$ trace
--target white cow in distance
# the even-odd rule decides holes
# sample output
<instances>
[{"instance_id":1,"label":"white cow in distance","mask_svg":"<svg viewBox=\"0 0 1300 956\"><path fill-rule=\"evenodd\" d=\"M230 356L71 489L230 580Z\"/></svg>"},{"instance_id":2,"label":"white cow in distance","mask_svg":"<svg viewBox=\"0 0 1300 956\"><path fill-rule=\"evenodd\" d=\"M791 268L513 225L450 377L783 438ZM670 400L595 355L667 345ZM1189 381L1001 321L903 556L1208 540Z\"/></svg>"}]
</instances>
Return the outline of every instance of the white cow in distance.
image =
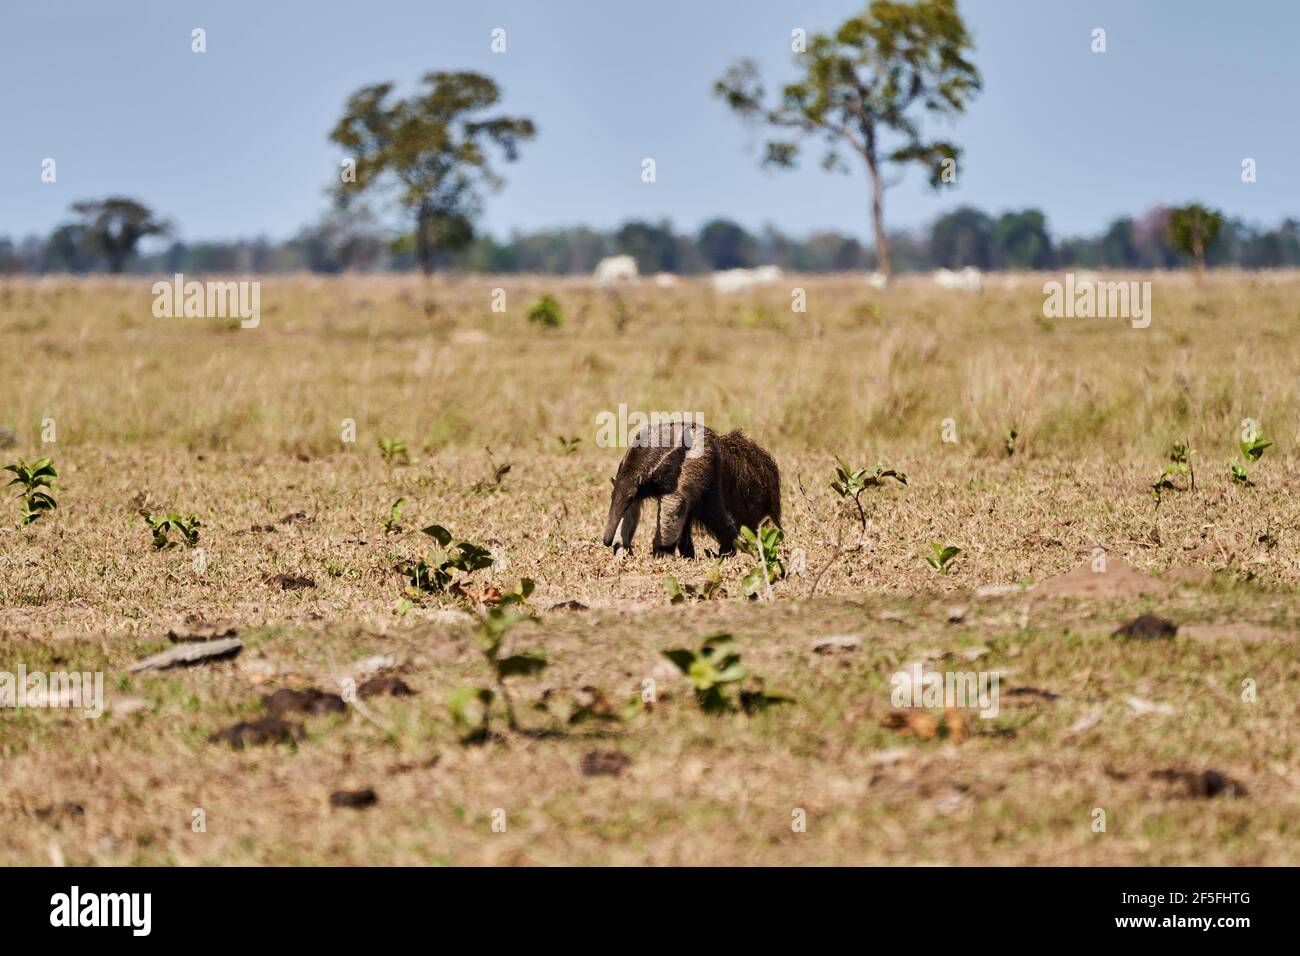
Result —
<instances>
[{"instance_id":1,"label":"white cow in distance","mask_svg":"<svg viewBox=\"0 0 1300 956\"><path fill-rule=\"evenodd\" d=\"M738 268L713 273L711 279L714 290L723 293L743 292L756 287L777 283L785 273L776 265L766 265L751 269Z\"/></svg>"},{"instance_id":2,"label":"white cow in distance","mask_svg":"<svg viewBox=\"0 0 1300 956\"><path fill-rule=\"evenodd\" d=\"M618 255L601 259L598 263L594 272L594 279L598 284L607 285L623 281L636 281L640 275L635 259L629 255Z\"/></svg>"},{"instance_id":3,"label":"white cow in distance","mask_svg":"<svg viewBox=\"0 0 1300 956\"><path fill-rule=\"evenodd\" d=\"M945 289L973 292L979 292L983 290L983 276L979 269L968 266L959 271L955 271L944 268L937 270L933 277L936 284Z\"/></svg>"}]
</instances>

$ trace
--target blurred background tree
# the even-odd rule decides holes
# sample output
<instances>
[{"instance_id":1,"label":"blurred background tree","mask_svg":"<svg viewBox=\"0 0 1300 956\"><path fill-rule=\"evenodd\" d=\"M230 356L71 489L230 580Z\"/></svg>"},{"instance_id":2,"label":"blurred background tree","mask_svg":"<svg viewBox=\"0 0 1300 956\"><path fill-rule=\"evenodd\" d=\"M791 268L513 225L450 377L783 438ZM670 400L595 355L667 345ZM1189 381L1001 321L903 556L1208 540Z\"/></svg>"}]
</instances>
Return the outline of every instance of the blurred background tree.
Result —
<instances>
[{"instance_id":1,"label":"blurred background tree","mask_svg":"<svg viewBox=\"0 0 1300 956\"><path fill-rule=\"evenodd\" d=\"M964 206L952 212L941 216L935 222L931 230L930 253L936 265L948 268L970 266L987 270L993 261L994 221L984 212L969 206Z\"/></svg>"},{"instance_id":2,"label":"blurred background tree","mask_svg":"<svg viewBox=\"0 0 1300 956\"><path fill-rule=\"evenodd\" d=\"M123 197L111 197L105 200L76 202L70 208L81 220L70 227L63 227L63 233L59 237L58 253L70 259L74 258L71 244L75 241L94 254L102 255L108 262L110 272L117 274L122 272L127 261L135 252L140 239L149 236L169 235L171 228L168 223L154 218L152 211L137 201Z\"/></svg>"},{"instance_id":3,"label":"blurred background tree","mask_svg":"<svg viewBox=\"0 0 1300 956\"><path fill-rule=\"evenodd\" d=\"M624 224L614 233L614 247L620 253L630 255L637 261L638 269L642 274L677 271L679 245L670 223L666 219L657 224L634 220Z\"/></svg>"},{"instance_id":4,"label":"blurred background tree","mask_svg":"<svg viewBox=\"0 0 1300 956\"><path fill-rule=\"evenodd\" d=\"M1216 243L1223 224L1223 216L1220 211L1207 208L1197 203L1170 210L1167 226L1167 234L1172 247L1185 256L1192 258L1198 275L1205 272L1206 251Z\"/></svg>"},{"instance_id":5,"label":"blurred background tree","mask_svg":"<svg viewBox=\"0 0 1300 956\"><path fill-rule=\"evenodd\" d=\"M747 267L755 261L755 240L743 227L731 220L713 219L700 228L695 244L704 263L712 270L724 270Z\"/></svg>"},{"instance_id":6,"label":"blurred background tree","mask_svg":"<svg viewBox=\"0 0 1300 956\"><path fill-rule=\"evenodd\" d=\"M671 222L627 221L611 230L569 225L501 236L477 235L464 249L442 251L435 260L455 270L496 273L590 274L601 258L619 251L635 255L644 275L666 270L688 275L706 273L739 260L745 268L769 263L797 273L862 272L878 267L872 249L855 236L828 229L794 237L769 224L754 232L727 219L715 219L693 232L676 230ZM996 215L966 205L936 218L928 227L889 232L890 253L897 272L921 272L939 267L1009 269L1107 269L1130 270L1191 268L1192 259L1176 250L1167 234L1173 213L1158 204L1134 216L1119 215L1094 235L1054 235L1041 209L1008 210ZM176 241L156 251L136 248L123 270L139 274L310 270L321 273L405 271L419 268L412 234L394 245L392 228L362 202L333 210L279 242L266 237L225 241ZM1271 228L1224 217L1216 242L1205 246L1206 268L1276 269L1300 267L1300 219L1292 217ZM109 268L106 259L91 246L80 223L64 223L46 236L30 235L17 240L0 235L0 272L8 274L82 273Z\"/></svg>"},{"instance_id":7,"label":"blurred background tree","mask_svg":"<svg viewBox=\"0 0 1300 956\"><path fill-rule=\"evenodd\" d=\"M1042 270L1052 268L1055 264L1055 256L1044 213L1035 209L1027 209L1019 212L1006 212L1000 216L993 227L991 243L995 252L993 262L995 268L1019 270Z\"/></svg>"},{"instance_id":8,"label":"blurred background tree","mask_svg":"<svg viewBox=\"0 0 1300 956\"><path fill-rule=\"evenodd\" d=\"M495 81L479 72L432 72L423 76L424 91L405 99L391 99L392 82L363 87L349 97L344 115L329 136L355 160L355 182L343 177L334 191L341 207L346 207L355 195L373 191L395 192L397 201L415 221L410 240L418 263L426 275L432 272L437 254L467 249L473 239L473 220L480 211L482 188L498 189L503 182L490 165L490 151L498 148L507 162L517 159L520 142L533 138L537 130L531 118L483 115L500 101L500 91Z\"/></svg>"}]
</instances>

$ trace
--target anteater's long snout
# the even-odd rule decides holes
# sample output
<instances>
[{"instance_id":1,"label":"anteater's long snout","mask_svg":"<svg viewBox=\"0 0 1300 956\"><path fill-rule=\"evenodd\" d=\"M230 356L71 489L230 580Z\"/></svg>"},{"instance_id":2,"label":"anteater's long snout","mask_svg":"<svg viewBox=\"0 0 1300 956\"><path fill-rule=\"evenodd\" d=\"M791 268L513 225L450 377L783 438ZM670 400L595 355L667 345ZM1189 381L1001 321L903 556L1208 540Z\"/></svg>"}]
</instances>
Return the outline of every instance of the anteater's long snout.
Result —
<instances>
[{"instance_id":1,"label":"anteater's long snout","mask_svg":"<svg viewBox=\"0 0 1300 956\"><path fill-rule=\"evenodd\" d=\"M624 504L616 497L612 503L603 538L604 546L630 550L638 522L641 503L639 499L634 498Z\"/></svg>"},{"instance_id":2,"label":"anteater's long snout","mask_svg":"<svg viewBox=\"0 0 1300 956\"><path fill-rule=\"evenodd\" d=\"M621 507L616 490L611 501L610 510L608 515L603 537L603 542L606 547L613 547L617 537L621 541L620 532L626 507Z\"/></svg>"}]
</instances>

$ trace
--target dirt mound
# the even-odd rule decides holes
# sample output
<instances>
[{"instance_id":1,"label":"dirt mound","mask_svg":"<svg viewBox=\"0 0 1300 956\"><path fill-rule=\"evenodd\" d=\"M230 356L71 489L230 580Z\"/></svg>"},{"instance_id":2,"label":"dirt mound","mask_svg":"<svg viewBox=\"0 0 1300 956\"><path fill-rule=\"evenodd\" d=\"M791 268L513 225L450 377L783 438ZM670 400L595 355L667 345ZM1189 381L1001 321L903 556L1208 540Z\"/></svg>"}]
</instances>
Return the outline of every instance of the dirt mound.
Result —
<instances>
[{"instance_id":1,"label":"dirt mound","mask_svg":"<svg viewBox=\"0 0 1300 956\"><path fill-rule=\"evenodd\" d=\"M1108 559L1101 570L1094 570L1092 561L1087 561L1070 572L1044 580L1033 589L1034 595L1098 598L1120 597L1133 598L1160 593L1165 589L1165 585L1120 559Z\"/></svg>"},{"instance_id":2,"label":"dirt mound","mask_svg":"<svg viewBox=\"0 0 1300 956\"><path fill-rule=\"evenodd\" d=\"M1171 568L1161 576L1162 580L1171 583L1196 587L1207 586L1213 582L1213 573L1207 568L1196 566L1180 566Z\"/></svg>"}]
</instances>

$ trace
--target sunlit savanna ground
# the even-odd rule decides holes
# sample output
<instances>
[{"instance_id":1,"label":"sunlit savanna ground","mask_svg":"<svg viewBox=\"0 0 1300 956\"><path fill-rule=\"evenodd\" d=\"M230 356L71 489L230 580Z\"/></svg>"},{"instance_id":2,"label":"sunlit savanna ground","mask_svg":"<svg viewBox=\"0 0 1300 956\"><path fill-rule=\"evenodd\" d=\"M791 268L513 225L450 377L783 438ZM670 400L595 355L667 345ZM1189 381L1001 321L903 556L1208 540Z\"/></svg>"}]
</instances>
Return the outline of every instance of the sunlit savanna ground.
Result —
<instances>
[{"instance_id":1,"label":"sunlit savanna ground","mask_svg":"<svg viewBox=\"0 0 1300 956\"><path fill-rule=\"evenodd\" d=\"M103 670L112 712L97 720L55 710L5 712L0 724L0 863L881 863L1300 863L1300 757L1296 747L1300 569L1297 434L1300 429L1300 274L1153 276L1151 327L1111 319L1044 319L1041 277L991 277L982 295L944 291L915 278L884 294L857 278L792 277L755 292L716 296L702 280L604 290L574 279L264 279L258 329L219 319L155 319L148 279L0 281L0 421L17 439L2 461L51 455L60 471L57 512L17 530L17 503L7 499L0 536L0 670ZM619 407L700 413L714 429L741 428L773 452L782 468L786 559L802 549L807 570L775 585L772 602L743 599L744 555L722 563L725 598L672 606L660 579L700 584L715 562L612 556L598 541L619 449L596 447L596 415ZM396 564L428 551L429 523L495 550L504 565L473 577L505 587L529 576L539 621L511 632L518 647L545 647L549 668L510 682L523 729L462 746L445 706L455 687L486 682L468 602L448 598L408 602ZM207 735L264 713L260 697L279 687L338 689L338 678L374 655L388 656L415 696L368 699L362 712L306 717L304 741L235 751ZM1002 705L995 719L966 715L964 738L918 739L885 727L892 674L916 660L943 671L1001 671ZM721 630L735 635L748 668L798 701L752 717L703 715L661 654ZM247 645L238 659L142 676L124 673L188 619L232 624ZM630 719L570 725L529 705L594 686L621 706L651 679L662 699ZM902 469L910 481L863 495L866 524L828 488L836 457ZM1145 573L1073 598L1054 585L978 598L980 586L1038 583L1096 560ZM204 570L184 546L155 552L139 509L197 515ZM1149 490L1179 440L1195 448L1196 491L1167 491L1157 513ZM1249 470L1253 488L1228 480L1244 418L1276 442ZM1181 625L1174 641L1118 641L1110 631L1145 610ZM1206 798L1166 775L1214 770L1244 791ZM525 312L546 291L558 298L566 319L558 330L529 325ZM330 808L329 793L368 787L379 797L369 809ZM921 559L934 540L963 549L945 576ZM590 752L627 758L618 775L587 775ZM378 437L402 437L411 463L385 464ZM813 652L827 635L856 638L853 648ZM392 534L380 522L398 497L407 501ZM306 578L311 586L282 590L277 574ZM794 288L806 290L807 312L791 311ZM493 312L494 288L505 289L506 312ZM356 423L356 444L340 441L348 418Z\"/></svg>"}]
</instances>

